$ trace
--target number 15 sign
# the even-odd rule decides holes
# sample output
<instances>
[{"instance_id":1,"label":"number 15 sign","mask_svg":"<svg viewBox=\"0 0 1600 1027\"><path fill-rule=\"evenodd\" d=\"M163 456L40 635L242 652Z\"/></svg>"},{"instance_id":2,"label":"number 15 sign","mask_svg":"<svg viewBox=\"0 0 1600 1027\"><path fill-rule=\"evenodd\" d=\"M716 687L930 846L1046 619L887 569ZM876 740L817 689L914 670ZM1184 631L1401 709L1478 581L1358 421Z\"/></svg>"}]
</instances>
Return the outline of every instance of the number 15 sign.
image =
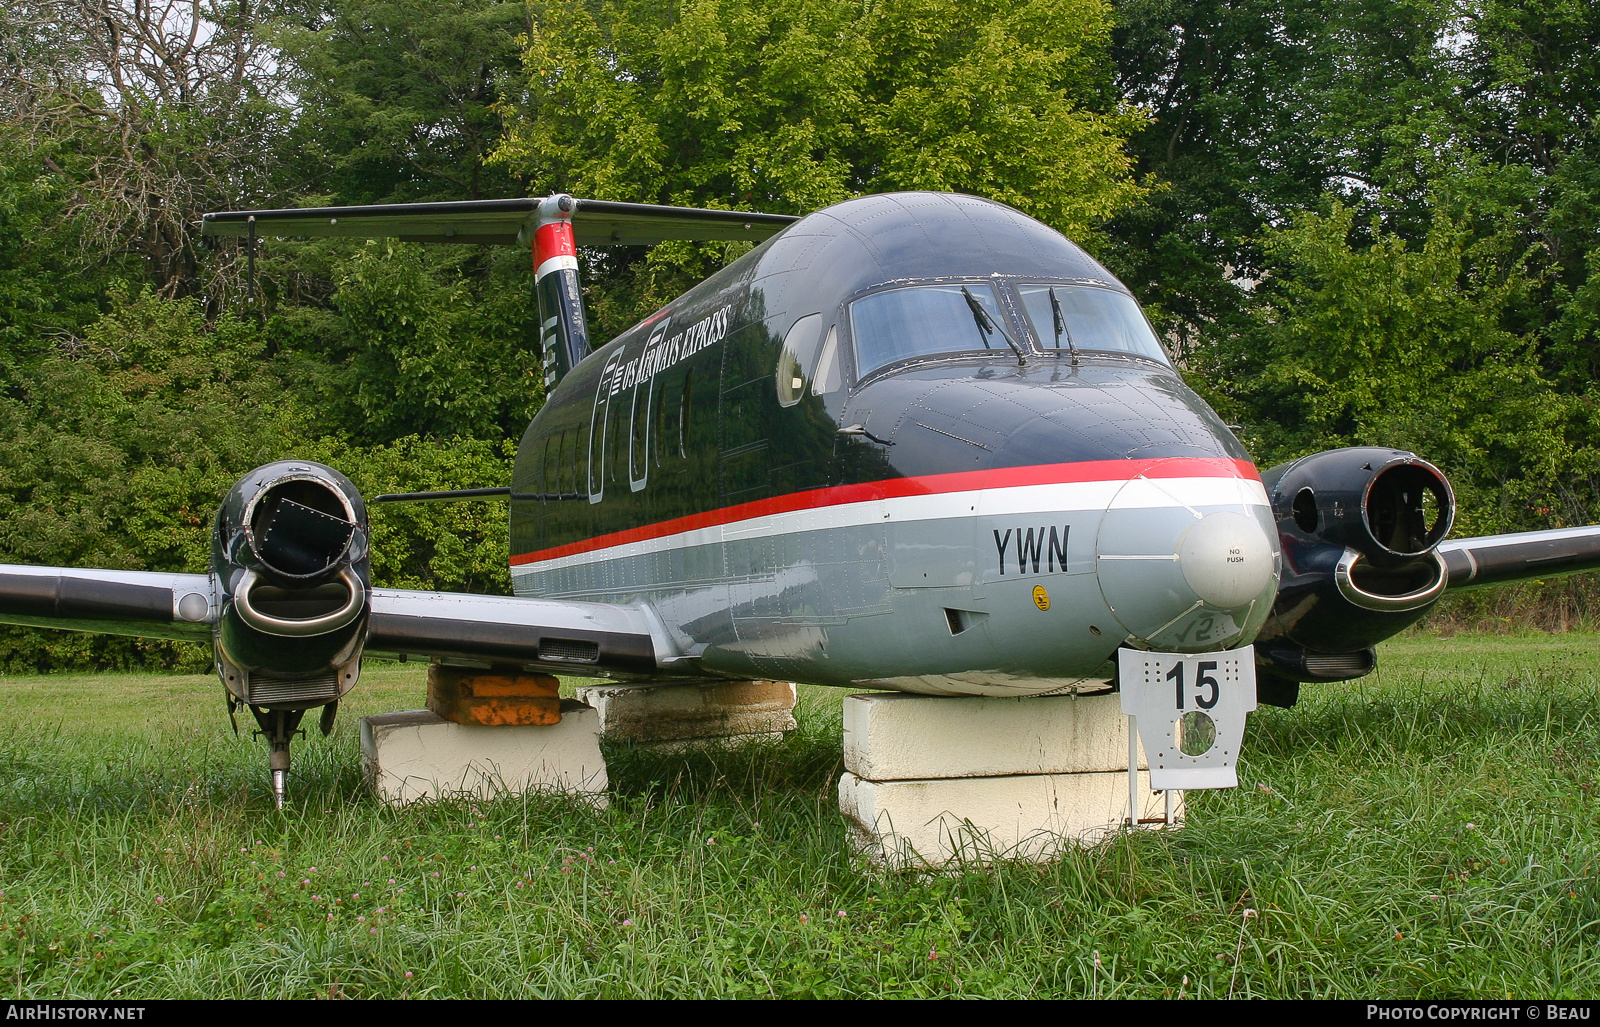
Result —
<instances>
[{"instance_id":1,"label":"number 15 sign","mask_svg":"<svg viewBox=\"0 0 1600 1027\"><path fill-rule=\"evenodd\" d=\"M1204 654L1176 654L1120 649L1118 655L1121 708L1134 719L1148 761L1150 788L1160 791L1237 787L1236 762L1247 714L1257 709L1253 646Z\"/></svg>"}]
</instances>

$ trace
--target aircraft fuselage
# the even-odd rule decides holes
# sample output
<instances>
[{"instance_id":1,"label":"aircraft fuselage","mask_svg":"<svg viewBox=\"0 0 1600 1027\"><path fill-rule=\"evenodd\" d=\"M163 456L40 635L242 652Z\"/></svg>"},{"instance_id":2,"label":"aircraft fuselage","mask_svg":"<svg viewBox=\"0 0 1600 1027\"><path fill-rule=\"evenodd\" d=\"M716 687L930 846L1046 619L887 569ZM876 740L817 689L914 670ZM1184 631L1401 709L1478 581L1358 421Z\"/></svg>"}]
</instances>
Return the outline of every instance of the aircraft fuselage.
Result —
<instances>
[{"instance_id":1,"label":"aircraft fuselage","mask_svg":"<svg viewBox=\"0 0 1600 1027\"><path fill-rule=\"evenodd\" d=\"M512 578L518 596L650 606L685 657L680 672L889 688L934 694L1032 695L1107 676L1119 645L1198 653L1248 644L1269 615L1281 561L1266 493L1245 449L1167 361L1122 284L1061 235L1007 207L970 197L907 193L853 200L803 219L596 351L560 380L522 440L511 487Z\"/></svg>"}]
</instances>

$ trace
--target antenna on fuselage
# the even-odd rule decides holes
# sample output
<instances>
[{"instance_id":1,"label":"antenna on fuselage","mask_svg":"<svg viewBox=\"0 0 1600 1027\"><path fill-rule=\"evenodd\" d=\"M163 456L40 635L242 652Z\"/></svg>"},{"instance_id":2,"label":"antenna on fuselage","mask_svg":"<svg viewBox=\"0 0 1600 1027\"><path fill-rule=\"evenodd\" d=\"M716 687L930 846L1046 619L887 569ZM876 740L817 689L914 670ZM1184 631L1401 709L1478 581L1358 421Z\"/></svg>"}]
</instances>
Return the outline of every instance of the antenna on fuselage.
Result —
<instances>
[{"instance_id":1,"label":"antenna on fuselage","mask_svg":"<svg viewBox=\"0 0 1600 1027\"><path fill-rule=\"evenodd\" d=\"M577 271L578 246L651 245L669 240L762 242L799 219L793 216L582 199L559 193L547 197L428 203L225 212L203 215L203 236L243 236L254 230L280 237L319 237L396 238L404 241L465 244L519 244L532 247L540 321L540 338L547 390L589 354L590 346Z\"/></svg>"}]
</instances>

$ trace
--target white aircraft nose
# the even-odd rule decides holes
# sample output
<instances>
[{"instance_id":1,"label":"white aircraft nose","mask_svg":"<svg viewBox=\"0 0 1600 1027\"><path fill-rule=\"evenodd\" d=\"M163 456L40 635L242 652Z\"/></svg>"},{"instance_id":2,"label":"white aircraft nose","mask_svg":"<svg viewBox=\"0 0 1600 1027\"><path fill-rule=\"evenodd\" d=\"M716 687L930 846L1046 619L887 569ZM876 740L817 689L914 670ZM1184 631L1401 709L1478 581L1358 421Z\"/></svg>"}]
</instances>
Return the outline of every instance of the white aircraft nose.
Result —
<instances>
[{"instance_id":1,"label":"white aircraft nose","mask_svg":"<svg viewBox=\"0 0 1600 1027\"><path fill-rule=\"evenodd\" d=\"M1157 465L1121 488L1107 508L1096 539L1096 568L1102 596L1134 643L1169 652L1206 651L1250 642L1269 612L1277 586L1279 555L1268 527L1273 523L1264 490L1258 479L1185 473L1186 467Z\"/></svg>"},{"instance_id":2,"label":"white aircraft nose","mask_svg":"<svg viewBox=\"0 0 1600 1027\"><path fill-rule=\"evenodd\" d=\"M1176 551L1183 576L1200 601L1224 610L1235 610L1243 607L1261 593L1274 576L1273 553L1265 533L1256 521L1231 511L1218 511L1207 514L1184 530L1179 537Z\"/></svg>"}]
</instances>

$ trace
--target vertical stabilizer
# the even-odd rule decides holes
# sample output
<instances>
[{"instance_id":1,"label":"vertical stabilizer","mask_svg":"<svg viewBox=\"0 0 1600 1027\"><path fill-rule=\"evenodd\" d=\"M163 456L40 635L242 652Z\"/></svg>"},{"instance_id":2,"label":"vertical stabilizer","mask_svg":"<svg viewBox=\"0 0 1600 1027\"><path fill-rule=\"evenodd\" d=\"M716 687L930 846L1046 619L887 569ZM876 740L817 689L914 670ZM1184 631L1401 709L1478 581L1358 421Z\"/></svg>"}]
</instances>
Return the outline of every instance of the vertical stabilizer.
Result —
<instances>
[{"instance_id":1,"label":"vertical stabilizer","mask_svg":"<svg viewBox=\"0 0 1600 1027\"><path fill-rule=\"evenodd\" d=\"M547 393L591 351L577 270L576 245L571 216L577 203L568 194L557 194L540 201L532 245L540 324L540 337Z\"/></svg>"}]
</instances>

